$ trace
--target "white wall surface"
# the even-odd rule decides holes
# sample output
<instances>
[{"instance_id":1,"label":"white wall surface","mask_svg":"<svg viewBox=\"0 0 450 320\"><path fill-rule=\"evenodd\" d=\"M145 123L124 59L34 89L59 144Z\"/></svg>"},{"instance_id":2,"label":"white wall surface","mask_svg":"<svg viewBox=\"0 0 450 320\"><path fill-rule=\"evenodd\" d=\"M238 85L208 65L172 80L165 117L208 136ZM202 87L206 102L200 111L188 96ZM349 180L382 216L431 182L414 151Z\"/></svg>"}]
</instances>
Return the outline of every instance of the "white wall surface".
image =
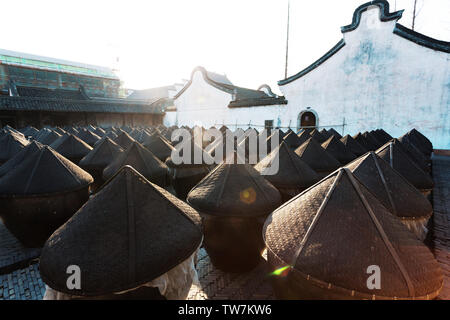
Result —
<instances>
[{"instance_id":1,"label":"white wall surface","mask_svg":"<svg viewBox=\"0 0 450 320\"><path fill-rule=\"evenodd\" d=\"M317 68L296 80L280 87L288 102L289 108L286 117L294 120L300 112L308 107L312 108L319 116L319 125L342 125L345 119L344 133L354 134L355 132L382 128L396 138L415 127L432 141L436 149L450 149L450 120L449 116L450 94L450 54L426 48L393 33L395 21L381 22L379 18L379 7L372 7L362 14L359 27L355 30L344 34L345 46L334 55ZM334 126L341 134L343 126Z\"/></svg>"},{"instance_id":2,"label":"white wall surface","mask_svg":"<svg viewBox=\"0 0 450 320\"><path fill-rule=\"evenodd\" d=\"M186 125L191 127L195 125L201 125L208 128L214 125L219 126L225 124L231 129L241 128L246 129L249 124L257 127L264 127L264 120L273 120L275 127L280 121L281 114L287 109L286 105L265 106L238 108L228 108L230 101L232 101L232 94L223 91L214 87L206 82L201 71L196 71L193 75L191 84L174 102L177 109L177 117L174 123L172 118L163 120L171 125L175 124L179 126Z\"/></svg>"},{"instance_id":3,"label":"white wall surface","mask_svg":"<svg viewBox=\"0 0 450 320\"><path fill-rule=\"evenodd\" d=\"M201 71L196 71L193 75L191 84L178 98L174 100L175 107L177 108L177 126L187 125L191 127L195 125L201 125L208 129L216 123L221 123L226 120L227 107L232 97L231 95L212 86L205 81Z\"/></svg>"}]
</instances>

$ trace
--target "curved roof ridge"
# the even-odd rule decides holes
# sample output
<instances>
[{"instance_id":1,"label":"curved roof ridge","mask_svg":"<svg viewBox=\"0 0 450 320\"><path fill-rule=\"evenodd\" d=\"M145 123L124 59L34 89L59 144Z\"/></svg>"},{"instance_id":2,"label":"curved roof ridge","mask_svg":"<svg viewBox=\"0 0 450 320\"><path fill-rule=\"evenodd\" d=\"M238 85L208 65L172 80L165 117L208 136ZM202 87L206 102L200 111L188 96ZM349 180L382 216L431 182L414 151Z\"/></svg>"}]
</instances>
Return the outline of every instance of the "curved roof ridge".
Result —
<instances>
[{"instance_id":1,"label":"curved roof ridge","mask_svg":"<svg viewBox=\"0 0 450 320\"><path fill-rule=\"evenodd\" d=\"M323 63L331 57L336 53L343 47L345 46L345 42L344 39L342 39L326 53L312 64L307 67L296 74L293 75L285 79L281 80L278 81L278 85L281 86L289 83L301 77L320 66Z\"/></svg>"},{"instance_id":2,"label":"curved roof ridge","mask_svg":"<svg viewBox=\"0 0 450 320\"><path fill-rule=\"evenodd\" d=\"M341 32L343 33L355 30L359 25L361 18L362 13L366 11L371 6L378 6L380 10L380 17L379 15L380 20L384 22L388 21L397 20L401 18L404 10L394 11L396 12L390 12L390 6L387 0L375 0L363 4L358 7L354 12L351 24L341 27Z\"/></svg>"},{"instance_id":3,"label":"curved roof ridge","mask_svg":"<svg viewBox=\"0 0 450 320\"><path fill-rule=\"evenodd\" d=\"M207 71L204 67L200 66L196 66L191 73L191 77L190 79L185 85L173 98L174 100L178 98L192 83L193 77L196 72L199 71L201 72L203 77L206 82L220 90L224 91L228 93L233 93L233 90L229 90L231 89L225 87L224 84L216 82L209 77Z\"/></svg>"},{"instance_id":4,"label":"curved roof ridge","mask_svg":"<svg viewBox=\"0 0 450 320\"><path fill-rule=\"evenodd\" d=\"M417 44L434 50L450 53L450 42L445 41L432 38L408 28L398 23L396 23L393 33L403 38L411 41Z\"/></svg>"},{"instance_id":5,"label":"curved roof ridge","mask_svg":"<svg viewBox=\"0 0 450 320\"><path fill-rule=\"evenodd\" d=\"M185 85L173 98L174 100L183 94L192 83L193 77L196 72L200 71L205 81L212 86L220 90L230 94L238 94L237 90L249 92L260 95L260 97L247 97L250 98L263 98L268 97L268 98L272 97L268 95L265 92L248 88L242 87L232 84L224 83L213 80L209 75L209 72L205 68L201 66L197 66L191 73L191 78Z\"/></svg>"},{"instance_id":6,"label":"curved roof ridge","mask_svg":"<svg viewBox=\"0 0 450 320\"><path fill-rule=\"evenodd\" d=\"M71 161L59 154L49 146L44 146L43 150L48 149L48 150L52 156L56 159L77 182L77 183L81 183L80 179L78 178L70 168L68 168L66 164L60 157L62 157L66 160L69 161Z\"/></svg>"},{"instance_id":7,"label":"curved roof ridge","mask_svg":"<svg viewBox=\"0 0 450 320\"><path fill-rule=\"evenodd\" d=\"M261 85L256 89L259 91L261 91L261 89L266 88L269 92L273 94L273 93L270 86L267 84L265 83Z\"/></svg>"}]
</instances>

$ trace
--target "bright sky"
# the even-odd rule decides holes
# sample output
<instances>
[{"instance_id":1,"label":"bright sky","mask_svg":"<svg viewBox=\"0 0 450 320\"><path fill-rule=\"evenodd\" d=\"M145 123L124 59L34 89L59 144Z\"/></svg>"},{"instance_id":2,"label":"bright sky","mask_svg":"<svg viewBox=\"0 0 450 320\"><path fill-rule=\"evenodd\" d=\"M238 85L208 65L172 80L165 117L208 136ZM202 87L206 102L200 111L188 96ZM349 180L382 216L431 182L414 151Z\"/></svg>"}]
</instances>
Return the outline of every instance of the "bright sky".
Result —
<instances>
[{"instance_id":1,"label":"bright sky","mask_svg":"<svg viewBox=\"0 0 450 320\"><path fill-rule=\"evenodd\" d=\"M255 89L262 83L267 83L278 93L276 82L284 77L287 9L287 0L154 0L150 1L134 0L39 0L0 0L2 15L0 21L1 38L0 47L5 49L116 68L127 88L141 89L171 84L189 76L194 67L200 65L212 71L226 74L234 84ZM291 0L289 58L288 76L296 73L319 58L342 38L340 26L350 24L355 7L367 1L361 0ZM417 8L421 9L416 21L416 31L441 40L450 41L450 0L418 0ZM389 0L392 11L396 2L397 10L406 9L400 23L410 28L414 0Z\"/></svg>"}]
</instances>

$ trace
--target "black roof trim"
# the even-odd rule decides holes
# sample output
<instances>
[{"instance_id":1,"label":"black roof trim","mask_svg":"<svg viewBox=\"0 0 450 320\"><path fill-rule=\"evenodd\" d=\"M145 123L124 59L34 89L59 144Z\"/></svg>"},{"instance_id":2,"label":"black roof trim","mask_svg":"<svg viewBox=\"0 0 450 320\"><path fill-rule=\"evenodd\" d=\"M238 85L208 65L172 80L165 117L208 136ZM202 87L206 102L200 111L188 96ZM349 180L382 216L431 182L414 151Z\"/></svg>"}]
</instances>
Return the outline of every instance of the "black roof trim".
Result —
<instances>
[{"instance_id":1,"label":"black roof trim","mask_svg":"<svg viewBox=\"0 0 450 320\"><path fill-rule=\"evenodd\" d=\"M402 10L390 13L388 1L384 0L375 0L363 4L357 8L354 12L352 22L350 25L345 26L341 27L341 32L343 33L355 30L359 25L361 18L362 13L366 11L370 6L378 6L380 9L380 20L384 22L393 20L397 20L401 18L404 10Z\"/></svg>"},{"instance_id":2,"label":"black roof trim","mask_svg":"<svg viewBox=\"0 0 450 320\"><path fill-rule=\"evenodd\" d=\"M227 108L255 107L261 106L282 105L286 105L288 102L283 95L279 97L269 97L265 98L247 99L235 100L230 102Z\"/></svg>"},{"instance_id":3,"label":"black roof trim","mask_svg":"<svg viewBox=\"0 0 450 320\"><path fill-rule=\"evenodd\" d=\"M342 38L337 44L324 55L312 64L298 73L285 79L278 81L278 85L281 86L291 82L303 76L311 71L315 69L327 60L336 53L343 47L345 46L345 42Z\"/></svg>"},{"instance_id":4,"label":"black roof trim","mask_svg":"<svg viewBox=\"0 0 450 320\"><path fill-rule=\"evenodd\" d=\"M277 95L273 93L271 87L267 84L263 84L261 85L256 89L259 91L264 91L261 89L266 88L268 90L269 94L269 96L276 97Z\"/></svg>"},{"instance_id":5,"label":"black roof trim","mask_svg":"<svg viewBox=\"0 0 450 320\"><path fill-rule=\"evenodd\" d=\"M434 50L450 53L450 42L443 41L435 39L414 31L398 23L397 23L394 30L394 34L400 36L417 44Z\"/></svg>"}]
</instances>

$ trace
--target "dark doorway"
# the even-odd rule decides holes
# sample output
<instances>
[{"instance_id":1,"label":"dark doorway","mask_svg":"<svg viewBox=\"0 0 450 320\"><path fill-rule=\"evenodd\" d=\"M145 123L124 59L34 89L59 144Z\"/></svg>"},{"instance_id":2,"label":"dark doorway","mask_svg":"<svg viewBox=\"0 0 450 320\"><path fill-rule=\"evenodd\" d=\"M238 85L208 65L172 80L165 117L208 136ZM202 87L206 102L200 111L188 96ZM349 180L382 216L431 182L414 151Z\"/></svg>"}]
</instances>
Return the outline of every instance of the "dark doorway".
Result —
<instances>
[{"instance_id":1,"label":"dark doorway","mask_svg":"<svg viewBox=\"0 0 450 320\"><path fill-rule=\"evenodd\" d=\"M314 114L314 113L308 111L301 114L300 122L300 126L301 128L306 127L315 127L316 125L316 117Z\"/></svg>"}]
</instances>

